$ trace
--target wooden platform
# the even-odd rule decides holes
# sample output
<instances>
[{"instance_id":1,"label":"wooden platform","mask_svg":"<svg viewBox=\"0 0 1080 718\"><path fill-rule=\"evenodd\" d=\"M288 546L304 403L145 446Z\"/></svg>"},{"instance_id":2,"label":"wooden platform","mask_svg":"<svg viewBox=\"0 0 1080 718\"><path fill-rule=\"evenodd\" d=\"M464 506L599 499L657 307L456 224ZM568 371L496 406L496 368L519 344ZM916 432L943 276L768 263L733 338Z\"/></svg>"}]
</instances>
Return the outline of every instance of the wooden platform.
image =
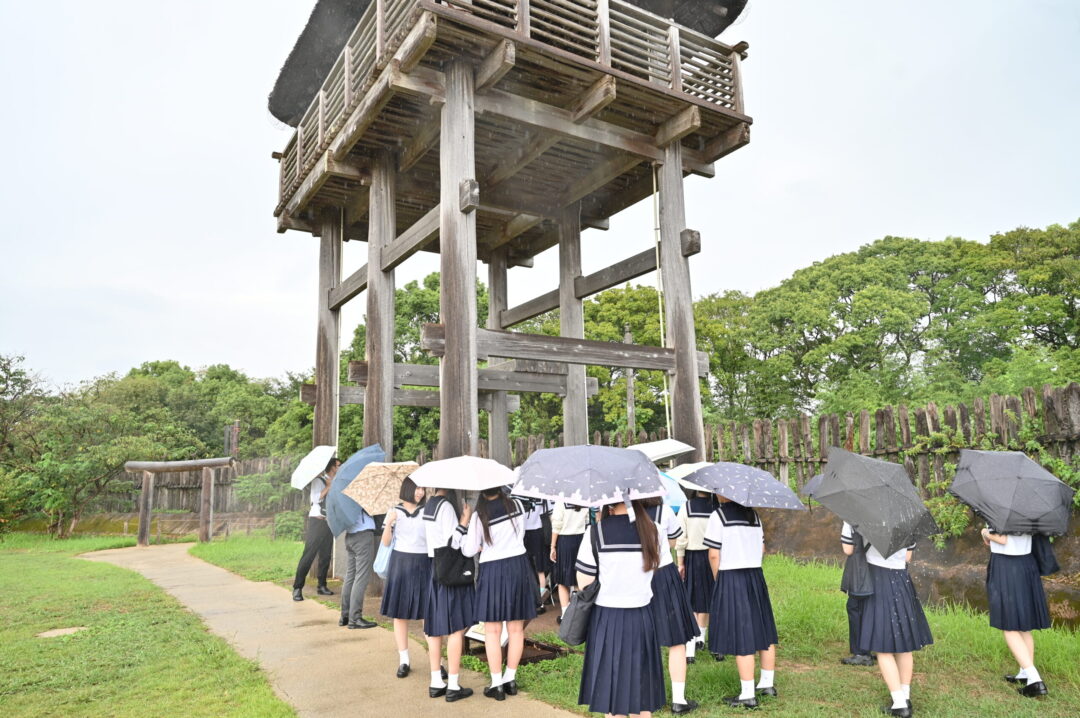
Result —
<instances>
[{"instance_id":1,"label":"wooden platform","mask_svg":"<svg viewBox=\"0 0 1080 718\"><path fill-rule=\"evenodd\" d=\"M558 242L553 220L563 208L581 200L582 225L603 228L609 217L653 192L652 165L663 161L663 146L678 138L683 146L683 172L712 176L714 161L748 142L750 118L743 114L738 67L746 46L733 48L616 0L387 0L371 4L285 151L281 155L280 200L276 209L279 230L317 231L316 213L326 206L346 207L345 239L366 239L371 158L376 150L394 147L398 153L396 196L397 239L382 255L383 270L397 265L417 250L438 251L440 113L444 98L443 64L450 59L469 57L476 67L476 183L461 189L461 205L477 207L477 256L486 261L495 248L508 246L510 264L529 264L533 256ZM342 303L363 289L365 277L337 289L334 301Z\"/></svg>"}]
</instances>

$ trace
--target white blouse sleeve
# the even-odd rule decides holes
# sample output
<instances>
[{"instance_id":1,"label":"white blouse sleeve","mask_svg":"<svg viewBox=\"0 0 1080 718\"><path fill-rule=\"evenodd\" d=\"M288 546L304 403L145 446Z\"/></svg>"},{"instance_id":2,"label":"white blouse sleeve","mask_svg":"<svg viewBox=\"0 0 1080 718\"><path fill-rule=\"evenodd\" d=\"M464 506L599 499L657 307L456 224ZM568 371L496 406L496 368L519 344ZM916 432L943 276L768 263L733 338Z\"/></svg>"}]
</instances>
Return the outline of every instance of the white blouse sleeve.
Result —
<instances>
[{"instance_id":1,"label":"white blouse sleeve","mask_svg":"<svg viewBox=\"0 0 1080 718\"><path fill-rule=\"evenodd\" d=\"M714 512L709 518L704 538L704 545L709 548L722 549L723 540L724 526L718 512Z\"/></svg>"},{"instance_id":2,"label":"white blouse sleeve","mask_svg":"<svg viewBox=\"0 0 1080 718\"><path fill-rule=\"evenodd\" d=\"M557 534L561 534L563 529L566 512L565 506L560 502L555 505L551 518L551 525L552 533Z\"/></svg>"},{"instance_id":3,"label":"white blouse sleeve","mask_svg":"<svg viewBox=\"0 0 1080 718\"><path fill-rule=\"evenodd\" d=\"M682 509L677 516L680 528L680 532L676 540L676 554L680 559L684 557L689 541L688 530L689 526L687 516L689 509L688 505L684 505Z\"/></svg>"},{"instance_id":4,"label":"white blouse sleeve","mask_svg":"<svg viewBox=\"0 0 1080 718\"><path fill-rule=\"evenodd\" d=\"M456 529L456 533L459 537L459 547L463 554L468 557L474 556L481 551L483 540L483 526L478 515L474 513L470 519L467 529L459 525Z\"/></svg>"},{"instance_id":5,"label":"white blouse sleeve","mask_svg":"<svg viewBox=\"0 0 1080 718\"><path fill-rule=\"evenodd\" d=\"M596 559L593 554L592 541L592 535L594 527L590 526L585 531L577 556L575 568L580 573L591 576L595 576L599 573Z\"/></svg>"}]
</instances>

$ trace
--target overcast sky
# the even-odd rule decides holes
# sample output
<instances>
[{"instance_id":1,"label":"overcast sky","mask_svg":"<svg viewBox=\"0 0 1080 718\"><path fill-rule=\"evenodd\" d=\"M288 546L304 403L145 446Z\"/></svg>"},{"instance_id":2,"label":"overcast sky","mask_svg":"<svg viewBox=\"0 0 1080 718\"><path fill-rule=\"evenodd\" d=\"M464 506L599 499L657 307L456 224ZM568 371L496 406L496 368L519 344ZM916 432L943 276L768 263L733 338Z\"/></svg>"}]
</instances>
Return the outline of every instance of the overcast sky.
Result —
<instances>
[{"instance_id":1,"label":"overcast sky","mask_svg":"<svg viewBox=\"0 0 1080 718\"><path fill-rule=\"evenodd\" d=\"M0 185L0 353L26 355L27 364L55 384L70 383L158 359L175 359L193 367L225 362L258 377L308 370L314 364L317 240L299 233L275 234L277 164L270 157L292 134L266 110L266 95L313 5L312 0L66 1L0 2L0 140L4 145ZM703 250L691 261L694 296L731 289L753 292L776 285L796 269L891 234L932 240L954 235L985 242L995 231L1076 221L1080 212L1080 4L1071 0L912 0L888 3L859 0L752 0L745 16L720 39L750 42L750 58L744 64L746 110L754 117L751 145L718 162L716 179L687 179L687 225L701 231ZM652 207L648 200L614 218L610 232L587 231L583 243L586 274L652 245ZM551 249L530 269L511 270L511 305L555 287L557 256ZM421 253L396 271L399 285L438 269L435 258ZM362 298L343 310L343 344L363 317ZM366 262L366 244L346 245L345 274Z\"/></svg>"}]
</instances>

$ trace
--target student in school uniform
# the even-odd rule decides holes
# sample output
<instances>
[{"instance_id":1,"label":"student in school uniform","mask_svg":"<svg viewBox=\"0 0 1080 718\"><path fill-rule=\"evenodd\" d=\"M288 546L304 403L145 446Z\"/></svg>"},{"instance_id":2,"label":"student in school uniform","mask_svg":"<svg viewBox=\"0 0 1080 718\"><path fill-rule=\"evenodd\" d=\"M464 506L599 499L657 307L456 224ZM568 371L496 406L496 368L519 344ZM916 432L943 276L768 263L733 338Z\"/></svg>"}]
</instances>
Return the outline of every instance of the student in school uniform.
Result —
<instances>
[{"instance_id":1,"label":"student in school uniform","mask_svg":"<svg viewBox=\"0 0 1080 718\"><path fill-rule=\"evenodd\" d=\"M866 544L857 532L853 532L852 552L846 555L840 589L847 594L846 608L849 630L849 647L851 655L839 660L843 665L868 666L876 665L875 657L868 652L863 652L859 645L859 633L861 626L861 621L867 598L872 592L872 582L869 575L869 566L866 559Z\"/></svg>"},{"instance_id":2,"label":"student in school uniform","mask_svg":"<svg viewBox=\"0 0 1080 718\"><path fill-rule=\"evenodd\" d=\"M710 606L709 649L715 654L735 656L741 687L739 695L724 697L725 703L732 707L757 708L757 695L778 696L774 685L776 629L770 598L761 567L764 542L761 521L754 510L718 496L720 504L710 517L703 542L709 549L710 565L716 582ZM761 670L756 689L754 681L755 656L760 656Z\"/></svg>"},{"instance_id":3,"label":"student in school uniform","mask_svg":"<svg viewBox=\"0 0 1080 718\"><path fill-rule=\"evenodd\" d=\"M913 652L933 643L931 632L907 568L912 556L914 544L886 557L864 540L873 591L866 599L862 612L859 629L858 648L862 653L876 652L878 666L892 698L892 703L881 708L888 715L906 717L913 715L910 690L913 673ZM845 522L841 534L842 549L847 556L854 552L853 526Z\"/></svg>"},{"instance_id":4,"label":"student in school uniform","mask_svg":"<svg viewBox=\"0 0 1080 718\"><path fill-rule=\"evenodd\" d=\"M548 501L540 499L519 499L525 511L524 524L525 528L524 545L529 563L537 578L539 593L535 598L535 605L538 613L544 613L545 609L541 600L544 593L549 587L548 579L551 568L549 564L549 553L545 548L543 521L543 517L548 511Z\"/></svg>"},{"instance_id":5,"label":"student in school uniform","mask_svg":"<svg viewBox=\"0 0 1080 718\"><path fill-rule=\"evenodd\" d=\"M429 698L444 697L448 703L473 696L473 690L459 685L460 665L465 630L474 623L474 589L473 585L459 586L444 586L437 581L433 563L428 584L427 597L424 609L424 633L427 638L431 676ZM439 489L427 500L422 513L428 557L434 558L435 547L446 546L459 547L461 535L458 531L458 499L456 492ZM448 671L447 682L443 681L441 663L442 637L446 637ZM467 522L470 509L466 506L461 509L462 521Z\"/></svg>"},{"instance_id":6,"label":"student in school uniform","mask_svg":"<svg viewBox=\"0 0 1080 718\"><path fill-rule=\"evenodd\" d=\"M648 509L649 517L657 527L660 544L659 565L652 578L652 598L650 604L653 611L658 641L662 647L668 647L668 668L672 687L671 710L674 715L688 714L699 706L698 702L685 698L687 667L687 644L696 640L700 633L685 586L671 555L677 539L683 535L683 528L671 508L663 504L661 498L643 500Z\"/></svg>"},{"instance_id":7,"label":"student in school uniform","mask_svg":"<svg viewBox=\"0 0 1080 718\"><path fill-rule=\"evenodd\" d=\"M475 596L474 619L485 623L485 646L492 681L482 692L487 697L501 701L508 695L517 695L516 671L524 648L524 622L536 617L536 597L533 593L533 583L529 573L532 567L527 557L524 543L525 531L525 510L522 503L497 488L482 492L475 513L459 527L462 552L467 556L479 555L479 570ZM502 670L501 632L504 621L508 635L506 670Z\"/></svg>"},{"instance_id":8,"label":"student in school uniform","mask_svg":"<svg viewBox=\"0 0 1080 718\"><path fill-rule=\"evenodd\" d=\"M405 478L398 495L401 502L392 509L386 519L381 544L388 546L394 541L380 612L393 620L395 640L399 654L398 678L406 678L411 670L408 648L408 621L422 619L432 570L426 542L426 531L422 515L425 490L416 486L411 478Z\"/></svg>"},{"instance_id":9,"label":"student in school uniform","mask_svg":"<svg viewBox=\"0 0 1080 718\"><path fill-rule=\"evenodd\" d=\"M698 636L687 642L687 662L693 664L697 648L705 646L703 641L708 624L709 607L715 582L709 562L708 548L703 542L709 518L717 507L715 496L707 492L693 491L677 516L683 531L676 541L676 559L679 573L684 582L698 628Z\"/></svg>"},{"instance_id":10,"label":"student in school uniform","mask_svg":"<svg viewBox=\"0 0 1080 718\"><path fill-rule=\"evenodd\" d=\"M1004 676L1007 682L1019 684L1018 692L1026 698L1047 695L1047 688L1034 664L1034 643L1032 631L1049 628L1051 624L1047 601L1038 565L1032 551L1033 536L1029 534L1015 535L1001 535L985 527L980 535L990 550L986 581L989 604L989 624L1002 631L1006 643L1020 667L1016 674ZM1045 541L1044 537L1033 537L1036 541Z\"/></svg>"},{"instance_id":11,"label":"student in school uniform","mask_svg":"<svg viewBox=\"0 0 1080 718\"><path fill-rule=\"evenodd\" d=\"M577 554L581 544L583 535L589 523L589 510L585 508L556 503L552 512L551 521L552 536L549 556L552 567L550 582L557 585L561 611L558 623L565 614L570 598L571 590L576 588L576 573L575 566Z\"/></svg>"},{"instance_id":12,"label":"student in school uniform","mask_svg":"<svg viewBox=\"0 0 1080 718\"><path fill-rule=\"evenodd\" d=\"M638 715L648 718L666 702L660 651L651 607L653 575L660 563L658 531L642 502L633 502L632 515L624 502L604 507L595 524L586 530L579 551L576 565L578 585L583 589L597 579L601 586L590 614L578 703L589 707L590 711L616 716Z\"/></svg>"}]
</instances>

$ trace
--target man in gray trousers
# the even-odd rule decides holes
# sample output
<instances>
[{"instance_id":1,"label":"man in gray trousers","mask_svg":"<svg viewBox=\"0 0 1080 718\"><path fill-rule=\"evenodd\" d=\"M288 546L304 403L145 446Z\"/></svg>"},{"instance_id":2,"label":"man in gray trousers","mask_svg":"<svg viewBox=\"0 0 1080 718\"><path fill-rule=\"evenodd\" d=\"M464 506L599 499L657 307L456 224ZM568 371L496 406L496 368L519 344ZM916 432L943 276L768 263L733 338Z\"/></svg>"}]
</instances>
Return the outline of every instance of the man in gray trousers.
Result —
<instances>
[{"instance_id":1,"label":"man in gray trousers","mask_svg":"<svg viewBox=\"0 0 1080 718\"><path fill-rule=\"evenodd\" d=\"M372 574L375 551L375 520L362 509L355 524L347 529L345 538L347 566L341 594L341 615L338 625L346 626L350 629L363 629L375 627L377 623L364 619L362 613L365 593Z\"/></svg>"}]
</instances>

